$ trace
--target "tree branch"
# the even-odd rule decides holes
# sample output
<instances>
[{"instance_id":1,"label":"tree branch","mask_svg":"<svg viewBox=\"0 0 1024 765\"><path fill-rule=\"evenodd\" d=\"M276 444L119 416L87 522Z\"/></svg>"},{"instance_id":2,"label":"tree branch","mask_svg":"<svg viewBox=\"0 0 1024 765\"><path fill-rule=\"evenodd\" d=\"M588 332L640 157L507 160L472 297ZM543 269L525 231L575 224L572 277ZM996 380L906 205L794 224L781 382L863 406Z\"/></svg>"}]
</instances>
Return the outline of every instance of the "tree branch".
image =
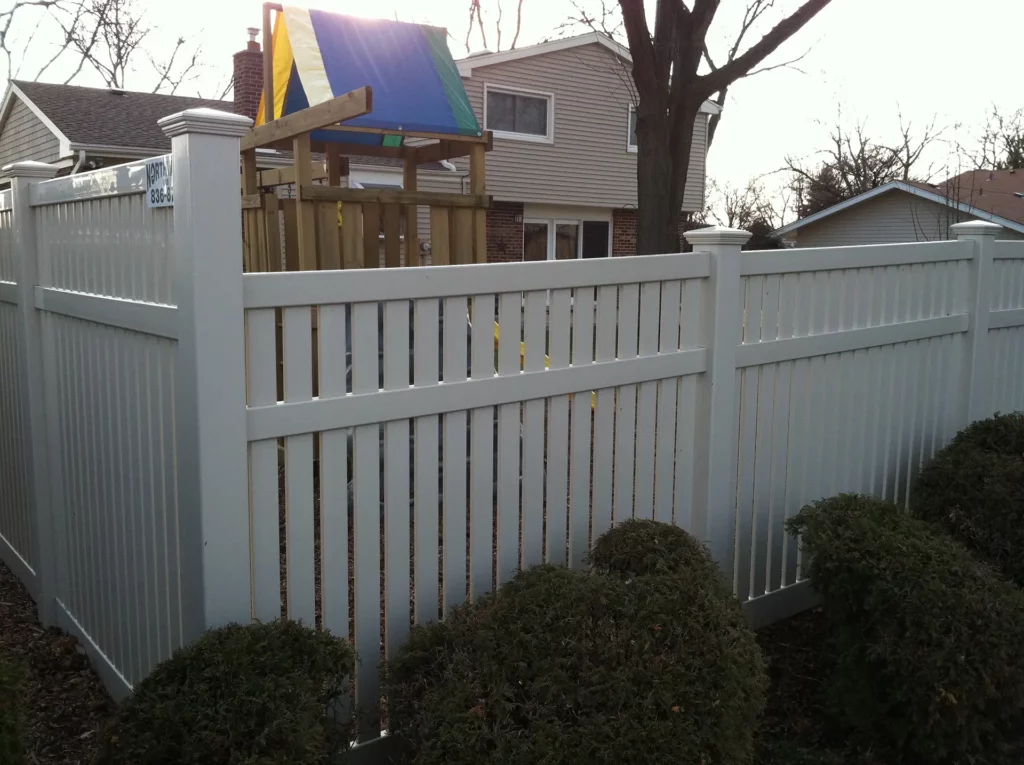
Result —
<instances>
[{"instance_id":1,"label":"tree branch","mask_svg":"<svg viewBox=\"0 0 1024 765\"><path fill-rule=\"evenodd\" d=\"M745 52L716 70L697 78L699 92L706 98L747 74L783 43L804 26L832 0L807 0L804 4L791 15L781 21Z\"/></svg>"}]
</instances>

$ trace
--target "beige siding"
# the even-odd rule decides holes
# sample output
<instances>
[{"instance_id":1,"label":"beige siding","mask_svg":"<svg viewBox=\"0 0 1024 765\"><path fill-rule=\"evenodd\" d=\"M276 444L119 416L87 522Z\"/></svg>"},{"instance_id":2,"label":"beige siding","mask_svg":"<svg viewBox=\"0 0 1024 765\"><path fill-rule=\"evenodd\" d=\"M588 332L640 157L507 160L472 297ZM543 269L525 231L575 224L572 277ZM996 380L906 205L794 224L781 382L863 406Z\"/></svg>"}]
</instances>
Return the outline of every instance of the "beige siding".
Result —
<instances>
[{"instance_id":1,"label":"beige siding","mask_svg":"<svg viewBox=\"0 0 1024 765\"><path fill-rule=\"evenodd\" d=\"M948 207L898 190L894 190L845 209L794 231L797 247L814 247L908 242L936 241L950 238L948 231L950 225L973 217ZM1022 234L1006 229L1000 238L1013 239L1024 238Z\"/></svg>"},{"instance_id":2,"label":"beige siding","mask_svg":"<svg viewBox=\"0 0 1024 765\"><path fill-rule=\"evenodd\" d=\"M627 151L628 110L631 100L627 85L629 74L617 57L597 43L488 66L476 67L464 82L471 103L482 125L484 83L549 93L554 95L554 144L495 138L493 150L487 154L487 189L497 200L609 207L636 205L636 153ZM696 122L683 209L691 212L702 208L704 192L707 115L700 114Z\"/></svg>"},{"instance_id":3,"label":"beige siding","mask_svg":"<svg viewBox=\"0 0 1024 765\"><path fill-rule=\"evenodd\" d=\"M20 99L15 98L3 130L0 134L0 167L14 162L31 160L45 162L55 162L59 157L59 141Z\"/></svg>"}]
</instances>

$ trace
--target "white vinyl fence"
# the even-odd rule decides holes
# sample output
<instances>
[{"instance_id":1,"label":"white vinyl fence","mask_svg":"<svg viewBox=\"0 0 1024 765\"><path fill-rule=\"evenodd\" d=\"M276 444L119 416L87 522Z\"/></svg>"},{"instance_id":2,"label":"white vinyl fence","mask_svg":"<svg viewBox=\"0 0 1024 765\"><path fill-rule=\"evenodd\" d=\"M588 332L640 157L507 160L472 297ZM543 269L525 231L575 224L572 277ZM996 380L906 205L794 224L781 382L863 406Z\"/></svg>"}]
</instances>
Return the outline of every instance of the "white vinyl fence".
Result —
<instances>
[{"instance_id":1,"label":"white vinyl fence","mask_svg":"<svg viewBox=\"0 0 1024 765\"><path fill-rule=\"evenodd\" d=\"M211 625L286 615L351 638L362 659L353 682L367 740L378 736L379 664L402 646L412 625L442 618L447 609L507 581L520 567L546 561L580 567L594 538L624 518L645 517L675 523L707 541L755 624L783 618L812 604L796 542L784 533L783 522L808 501L841 491L863 491L905 503L917 469L969 421L1024 406L1024 243L996 241L998 226L977 222L955 226L956 242L741 253L746 232L711 228L688 233L695 253L599 260L309 273L242 274L237 146L245 119L196 109L163 121L173 138L174 208L148 209L141 162L51 181L52 168L31 163L11 167L12 191L0 199L0 377L8 394L0 404L0 551L37 597L42 616L82 638L111 691L122 696L158 661Z\"/></svg>"}]
</instances>

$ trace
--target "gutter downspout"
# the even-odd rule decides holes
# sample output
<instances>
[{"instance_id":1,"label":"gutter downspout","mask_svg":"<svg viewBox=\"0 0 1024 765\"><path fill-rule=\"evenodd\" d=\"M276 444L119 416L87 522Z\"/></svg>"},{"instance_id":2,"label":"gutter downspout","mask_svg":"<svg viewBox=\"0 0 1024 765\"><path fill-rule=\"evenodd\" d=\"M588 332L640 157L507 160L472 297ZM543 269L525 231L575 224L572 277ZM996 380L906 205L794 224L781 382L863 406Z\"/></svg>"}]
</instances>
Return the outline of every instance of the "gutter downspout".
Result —
<instances>
[{"instance_id":1,"label":"gutter downspout","mask_svg":"<svg viewBox=\"0 0 1024 765\"><path fill-rule=\"evenodd\" d=\"M74 175L78 173L84 163L86 158L86 154L85 150L79 150L78 154L78 158L76 162L71 171L70 175Z\"/></svg>"}]
</instances>

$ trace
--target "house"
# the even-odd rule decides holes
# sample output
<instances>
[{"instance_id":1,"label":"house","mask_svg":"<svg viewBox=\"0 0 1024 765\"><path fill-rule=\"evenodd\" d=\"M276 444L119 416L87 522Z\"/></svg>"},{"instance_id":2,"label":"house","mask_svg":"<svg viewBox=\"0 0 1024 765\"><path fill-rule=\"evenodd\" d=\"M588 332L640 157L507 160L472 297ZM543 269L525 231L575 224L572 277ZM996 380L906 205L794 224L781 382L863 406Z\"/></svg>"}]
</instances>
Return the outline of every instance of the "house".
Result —
<instances>
[{"instance_id":1,"label":"house","mask_svg":"<svg viewBox=\"0 0 1024 765\"><path fill-rule=\"evenodd\" d=\"M1024 171L967 171L938 184L928 184L910 181L892 181L775 230L771 235L791 247L813 247L933 241L950 239L949 226L962 221L979 219L996 223L1004 227L1001 239L1024 239Z\"/></svg>"},{"instance_id":2,"label":"house","mask_svg":"<svg viewBox=\"0 0 1024 765\"><path fill-rule=\"evenodd\" d=\"M488 260L498 262L635 254L637 215L635 118L627 50L602 34L593 33L502 52L475 54L456 63L480 125L494 133L494 146L487 158L486 186L495 203L487 214ZM19 81L12 82L0 108L0 166L27 159L57 164L65 174L168 152L171 143L155 124L162 116L201 105L256 117L262 88L263 56L252 28L247 47L234 55L234 101L226 101ZM720 108L706 101L696 120L683 212L696 212L704 205L707 119ZM402 160L382 157L350 157L350 181L365 187L402 187ZM419 169L419 190L461 192L468 184L467 162L436 162ZM280 152L261 152L260 167L276 167L292 161ZM429 239L429 221L423 217L420 239Z\"/></svg>"}]
</instances>

